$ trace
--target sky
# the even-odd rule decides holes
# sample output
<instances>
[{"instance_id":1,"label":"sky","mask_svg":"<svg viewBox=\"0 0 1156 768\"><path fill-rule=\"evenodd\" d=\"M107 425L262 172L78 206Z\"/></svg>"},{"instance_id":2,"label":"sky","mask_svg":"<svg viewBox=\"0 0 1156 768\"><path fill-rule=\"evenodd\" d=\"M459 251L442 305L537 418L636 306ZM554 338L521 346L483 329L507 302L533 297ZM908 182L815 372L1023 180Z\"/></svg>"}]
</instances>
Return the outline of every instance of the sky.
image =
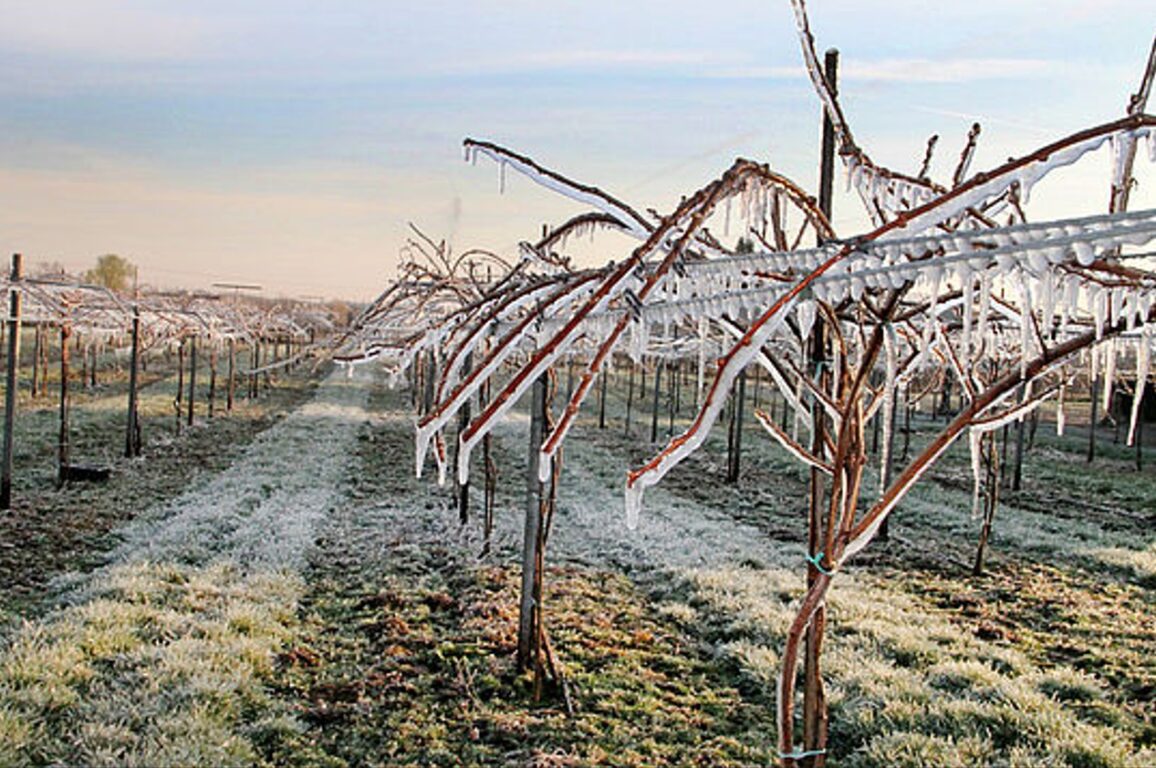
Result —
<instances>
[{"instance_id":1,"label":"sky","mask_svg":"<svg viewBox=\"0 0 1156 768\"><path fill-rule=\"evenodd\" d=\"M497 0L398 2L394 0L0 0L0 250L25 253L26 264L54 262L82 271L104 253L116 253L138 264L142 282L164 287L208 288L215 282L258 283L266 296L314 296L366 300L392 280L411 223L459 252L476 247L514 256L517 243L583 209L525 180L508 178L503 191L493 163L464 164L461 143L466 136L498 142L578 181L598 186L641 209L666 211L742 157L766 162L810 190L817 189L819 106L802 69L790 0L630 0ZM984 126L974 170L995 165L1087 126L1118 118L1138 85L1156 26L1151 0L811 0L809 11L818 49L839 48L841 98L857 140L875 160L910 173L917 170L928 135L941 135L932 175L948 178L973 120ZM1035 194L1034 218L1097 213L1107 209L1107 152ZM866 227L856 202L840 191L833 216L838 233L850 236ZM1156 176L1141 150L1132 208L1156 206ZM610 239L582 258L622 259L630 245Z\"/></svg>"}]
</instances>

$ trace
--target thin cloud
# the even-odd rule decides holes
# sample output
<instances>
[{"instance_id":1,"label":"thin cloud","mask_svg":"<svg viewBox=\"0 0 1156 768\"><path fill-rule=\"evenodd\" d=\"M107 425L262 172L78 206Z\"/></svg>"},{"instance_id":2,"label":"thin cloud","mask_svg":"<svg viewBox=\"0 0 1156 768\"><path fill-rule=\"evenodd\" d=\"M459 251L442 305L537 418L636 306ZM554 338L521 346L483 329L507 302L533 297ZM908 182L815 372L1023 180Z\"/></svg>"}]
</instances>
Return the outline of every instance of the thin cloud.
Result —
<instances>
[{"instance_id":1,"label":"thin cloud","mask_svg":"<svg viewBox=\"0 0 1156 768\"><path fill-rule=\"evenodd\" d=\"M991 58L928 59L912 58L872 61L858 61L851 59L846 62L844 77L849 80L932 83L954 83L984 80L1017 79L1028 77L1039 77L1055 74L1058 63L1040 59Z\"/></svg>"},{"instance_id":2,"label":"thin cloud","mask_svg":"<svg viewBox=\"0 0 1156 768\"><path fill-rule=\"evenodd\" d=\"M848 58L843 62L840 74L841 80L905 83L956 83L989 80L1002 80L1054 76L1064 63L1042 59L990 58L929 59L925 58L903 58L868 61ZM707 77L743 79L796 79L806 77L803 66L751 66L720 69L707 73Z\"/></svg>"}]
</instances>

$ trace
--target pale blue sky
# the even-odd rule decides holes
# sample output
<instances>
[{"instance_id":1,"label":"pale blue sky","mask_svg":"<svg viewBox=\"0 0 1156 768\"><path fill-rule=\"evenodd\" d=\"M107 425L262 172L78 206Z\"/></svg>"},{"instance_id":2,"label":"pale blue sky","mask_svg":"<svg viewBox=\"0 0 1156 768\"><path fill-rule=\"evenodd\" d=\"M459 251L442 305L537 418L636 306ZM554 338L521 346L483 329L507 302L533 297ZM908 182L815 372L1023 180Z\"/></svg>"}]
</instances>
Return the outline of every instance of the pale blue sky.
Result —
<instances>
[{"instance_id":1,"label":"pale blue sky","mask_svg":"<svg viewBox=\"0 0 1156 768\"><path fill-rule=\"evenodd\" d=\"M370 297L390 280L408 220L456 246L507 250L575 209L527 183L512 181L500 196L496 170L462 163L460 143L466 135L497 141L639 205L664 209L726 168L737 155L759 159L814 189L819 107L802 73L789 2L557 2L223 1L0 0L0 249L81 269L104 252L118 252L140 264L143 280L201 288L221 279L262 282L271 294ZM977 169L1090 124L1118 117L1137 83L1156 25L1151 0L1070 0L949 2L814 0L809 8L819 47L841 49L845 106L859 142L880 161L914 171L929 133L940 132L939 171L948 174L972 119L984 124ZM1107 160L1048 200L1049 213L1098 212L1107 198ZM845 235L860 225L852 200L839 198L835 218ZM1136 206L1153 199L1143 174ZM605 258L622 258L621 244L608 240Z\"/></svg>"}]
</instances>

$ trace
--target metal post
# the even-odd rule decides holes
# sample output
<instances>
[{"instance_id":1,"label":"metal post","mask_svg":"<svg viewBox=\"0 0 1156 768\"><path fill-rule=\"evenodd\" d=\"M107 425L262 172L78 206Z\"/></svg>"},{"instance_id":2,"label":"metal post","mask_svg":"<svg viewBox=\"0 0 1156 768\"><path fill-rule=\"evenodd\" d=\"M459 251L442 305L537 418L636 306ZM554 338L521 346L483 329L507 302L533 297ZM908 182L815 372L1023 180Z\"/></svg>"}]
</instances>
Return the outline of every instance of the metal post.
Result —
<instances>
[{"instance_id":1,"label":"metal post","mask_svg":"<svg viewBox=\"0 0 1156 768\"><path fill-rule=\"evenodd\" d=\"M11 491L13 468L13 442L16 401L17 375L19 364L19 345L21 306L21 294L18 285L23 276L22 255L18 253L12 256L11 280L13 284L10 293L9 302L7 370L5 400L5 417L2 464L0 471L0 509L11 509Z\"/></svg>"}]
</instances>

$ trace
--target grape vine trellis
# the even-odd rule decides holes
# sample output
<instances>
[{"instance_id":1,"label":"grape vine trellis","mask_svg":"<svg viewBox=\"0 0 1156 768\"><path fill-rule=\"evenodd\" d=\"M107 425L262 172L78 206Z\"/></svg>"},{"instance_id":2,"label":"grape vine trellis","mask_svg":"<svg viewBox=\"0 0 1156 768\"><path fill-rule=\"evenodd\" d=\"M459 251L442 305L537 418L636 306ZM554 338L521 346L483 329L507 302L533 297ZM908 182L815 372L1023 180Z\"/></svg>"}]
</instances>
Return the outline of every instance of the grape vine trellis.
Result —
<instances>
[{"instance_id":1,"label":"grape vine trellis","mask_svg":"<svg viewBox=\"0 0 1156 768\"><path fill-rule=\"evenodd\" d=\"M927 176L935 141L931 141L917 175L900 174L875 163L855 142L834 88L833 71L820 66L802 0L793 0L804 62L828 123L834 147L874 226L853 238L837 238L821 205L794 182L755 162L740 160L665 216L646 215L598 188L575 182L493 142L466 140L467 160L486 157L558 193L593 209L523 245L523 261L422 314L455 278L450 262L426 283L409 279L389 288L350 335L365 357L389 354L398 370L417 369L425 392L416 432L418 474L431 446L442 478L448 465L443 434L457 417L457 481L468 483L471 452L524 394L534 386L532 470L528 516L544 514L533 483L554 483L566 435L614 353L698 356L700 389L698 412L686 429L626 478L626 513L631 526L638 519L643 493L702 444L744 369L762 366L796 414L793 431L760 414L769 435L812 470L807 588L786 639L778 687L778 747L783 765L823 764L827 747L826 711L820 666L828 589L839 570L874 538L904 495L958 438L969 435L977 505L991 491L988 440L995 429L1025 416L1053 396L1060 400L1077 369L1088 363L1111 379L1122 365L1136 373L1128 441L1134 441L1156 331L1156 278L1142 249L1156 240L1156 211L1127 211L1137 145L1146 140L1150 159L1156 160L1156 118L1144 112L1156 67L1156 46L1123 118L1076 132L985 172L969 173L980 133L973 125L949 183L937 183ZM879 419L888 434L897 404L926 381L951 377L962 389L962 406L923 450L897 469L885 436L878 492L864 488L867 426ZM1112 154L1107 213L1038 223L1028 218L1032 188L1056 169L1079 162L1107 144ZM641 242L625 259L598 269L576 271L558 253L570 236L604 228L621 232ZM572 358L584 366L557 418L542 416L547 378L554 367ZM738 254L720 243L707 226L740 218L759 249ZM540 572L544 537L541 520L527 530L526 569ZM802 744L797 745L794 709L800 656L804 666ZM542 639L540 614L532 631L531 643Z\"/></svg>"},{"instance_id":2,"label":"grape vine trellis","mask_svg":"<svg viewBox=\"0 0 1156 768\"><path fill-rule=\"evenodd\" d=\"M165 349L178 351L176 398L173 402L178 432L182 423L193 424L195 401L198 339L207 344L209 359L208 413L214 415L219 352L227 352L226 410L232 410L236 377L249 377L251 397L256 395L257 376L276 367L289 365L312 352L310 345L318 334L328 334L335 326L328 313L314 306L294 302L264 306L250 302L231 302L214 295L190 293L172 294L145 292L128 299L104 288L59 278L24 277L21 256L15 255L12 273L0 279L0 288L9 294L9 313L2 330L7 336L3 472L0 482L0 508L7 509L11 503L14 421L16 417L21 327L34 328L36 340L32 370L32 395L44 394L48 359L47 331L54 328L59 334L60 426L57 455L57 484L85 474L71 463L70 410L71 351L73 347L83 355L87 384L95 386L99 354L107 352L119 364L127 361L128 373L124 456L129 458L141 455L141 433L138 406L138 372L144 356L152 350ZM251 362L243 371L235 358L238 345L249 347ZM183 401L186 351L189 357L187 400ZM260 361L261 347L272 348L272 360ZM285 351L278 356L279 344Z\"/></svg>"}]
</instances>

